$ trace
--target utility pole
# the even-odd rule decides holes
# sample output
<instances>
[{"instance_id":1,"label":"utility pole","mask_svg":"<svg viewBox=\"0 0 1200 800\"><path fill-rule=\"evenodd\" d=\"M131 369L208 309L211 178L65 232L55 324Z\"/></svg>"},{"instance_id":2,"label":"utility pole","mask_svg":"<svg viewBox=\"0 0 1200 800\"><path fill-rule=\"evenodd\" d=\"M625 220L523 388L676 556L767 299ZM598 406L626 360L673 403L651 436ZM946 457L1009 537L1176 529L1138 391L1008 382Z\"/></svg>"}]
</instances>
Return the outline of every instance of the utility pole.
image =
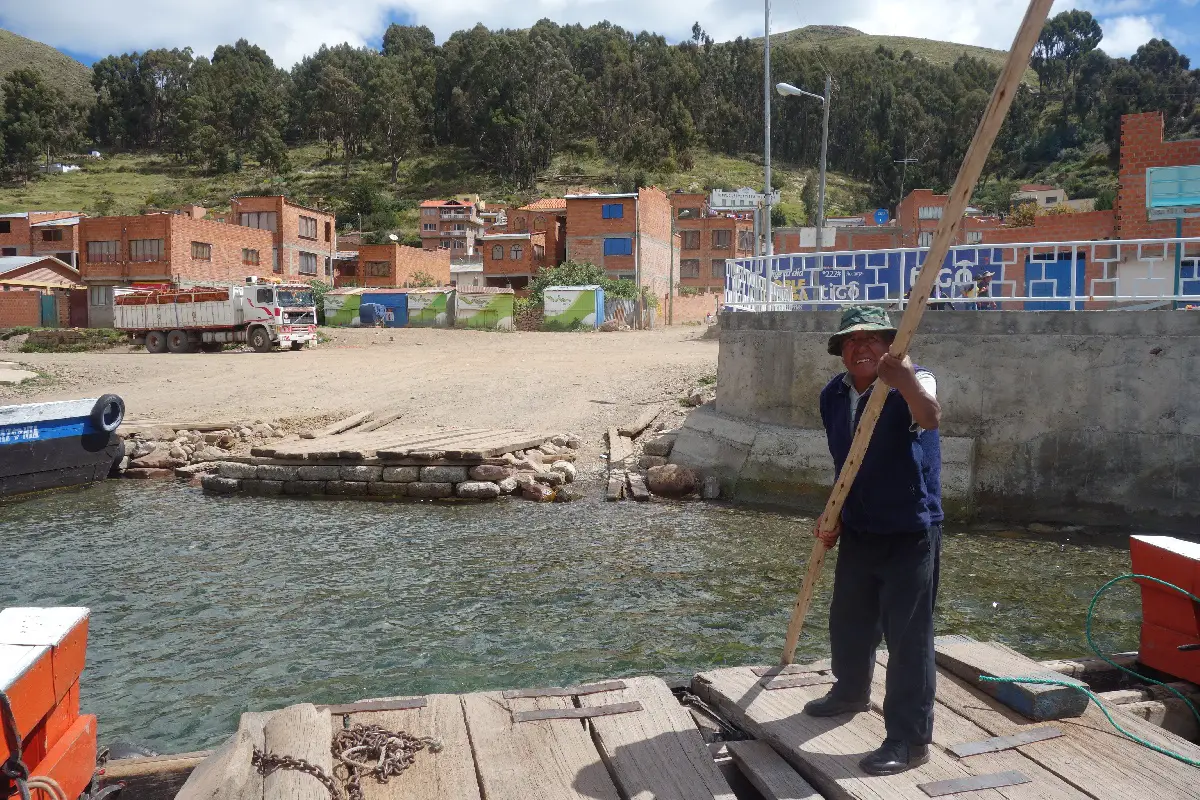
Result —
<instances>
[{"instance_id":1,"label":"utility pole","mask_svg":"<svg viewBox=\"0 0 1200 800\"><path fill-rule=\"evenodd\" d=\"M822 250L822 242L825 217L825 203L827 152L830 106L831 82L831 76L827 75L823 100L823 134L819 168L820 172L816 242L815 252L818 257L817 266L820 267L820 254Z\"/></svg>"},{"instance_id":2,"label":"utility pole","mask_svg":"<svg viewBox=\"0 0 1200 800\"><path fill-rule=\"evenodd\" d=\"M764 76L764 153L765 181L763 210L763 229L765 233L765 254L768 258L766 274L769 283L773 277L773 262L769 257L773 255L772 227L771 215L772 201L771 158L771 77L770 44L771 27L770 22L771 0L765 0Z\"/></svg>"},{"instance_id":3,"label":"utility pole","mask_svg":"<svg viewBox=\"0 0 1200 800\"><path fill-rule=\"evenodd\" d=\"M906 180L906 173L907 165L919 163L917 158L904 158L906 159L897 160L893 163L902 164L902 175L900 187L900 195L898 203L903 201L904 197L904 188Z\"/></svg>"}]
</instances>

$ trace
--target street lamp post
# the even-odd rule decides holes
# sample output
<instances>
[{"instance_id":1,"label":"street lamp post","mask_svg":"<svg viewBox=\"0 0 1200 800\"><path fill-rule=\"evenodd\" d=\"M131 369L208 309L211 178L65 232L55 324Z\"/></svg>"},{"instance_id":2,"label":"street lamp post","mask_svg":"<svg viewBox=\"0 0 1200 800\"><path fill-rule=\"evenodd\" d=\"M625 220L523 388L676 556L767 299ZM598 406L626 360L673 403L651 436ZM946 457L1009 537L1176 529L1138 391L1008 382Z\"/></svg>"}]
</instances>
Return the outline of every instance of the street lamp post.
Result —
<instances>
[{"instance_id":1,"label":"street lamp post","mask_svg":"<svg viewBox=\"0 0 1200 800\"><path fill-rule=\"evenodd\" d=\"M771 94L770 41L771 29L770 22L771 0L765 0L764 78L764 178L763 229L765 233L765 245L764 252L767 257L765 275L769 284L772 278L772 259L773 251L771 209L772 186L771 173Z\"/></svg>"},{"instance_id":2,"label":"street lamp post","mask_svg":"<svg viewBox=\"0 0 1200 800\"><path fill-rule=\"evenodd\" d=\"M827 153L831 83L831 77L826 76L824 96L808 92L786 83L777 83L776 90L782 96L807 96L821 101L823 105L822 140L819 169L820 173L817 222L815 242L815 253L819 256L822 250L822 235L825 218L825 200Z\"/></svg>"}]
</instances>

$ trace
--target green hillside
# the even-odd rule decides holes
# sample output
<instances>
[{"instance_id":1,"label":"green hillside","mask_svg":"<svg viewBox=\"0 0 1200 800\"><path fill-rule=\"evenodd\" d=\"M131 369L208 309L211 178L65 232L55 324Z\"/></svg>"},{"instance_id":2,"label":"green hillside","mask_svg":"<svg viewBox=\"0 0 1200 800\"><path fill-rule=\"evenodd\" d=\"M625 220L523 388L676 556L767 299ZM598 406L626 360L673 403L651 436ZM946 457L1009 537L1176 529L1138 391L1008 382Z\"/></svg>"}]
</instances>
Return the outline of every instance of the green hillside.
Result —
<instances>
[{"instance_id":1,"label":"green hillside","mask_svg":"<svg viewBox=\"0 0 1200 800\"><path fill-rule=\"evenodd\" d=\"M40 73L44 80L65 92L69 99L83 102L89 105L95 101L91 81L91 69L50 46L20 36L0 28L0 79L18 67L31 67Z\"/></svg>"},{"instance_id":2,"label":"green hillside","mask_svg":"<svg viewBox=\"0 0 1200 800\"><path fill-rule=\"evenodd\" d=\"M946 66L952 65L960 55L965 54L982 60L998 68L1002 66L1007 56L1007 52L983 47L913 37L878 35L871 35L851 27L812 25L772 35L772 42L811 48L822 46L833 52L848 53L859 51L872 51L881 45L892 50L899 57L906 49L922 59L935 64Z\"/></svg>"},{"instance_id":3,"label":"green hillside","mask_svg":"<svg viewBox=\"0 0 1200 800\"><path fill-rule=\"evenodd\" d=\"M166 155L120 154L82 163L79 172L39 177L27 186L0 186L0 213L33 209L81 210L93 214L134 214L148 208L168 208L192 202L217 210L226 209L233 194L284 193L304 203L327 205L344 212L357 186L376 186L402 208L398 223L407 231L415 232L417 223L416 205L420 200L473 192L490 201L521 204L542 196L558 196L578 190L627 191L633 183L654 184L666 190L702 191L714 187L731 189L762 184L761 157L751 153L739 158L699 151L690 170L667 173L632 172L597 154L595 142L585 142L556 157L550 169L538 176L536 192L517 192L463 149L445 146L432 148L402 164L396 187L388 187L389 168L386 163L363 160L352 163L349 181L344 176L342 163L327 160L324 146L312 145L289 150L292 170L284 175L271 175L256 166L214 177ZM774 182L781 188L783 210L791 224L805 221L800 194L811 172L777 160L773 165ZM830 216L866 209L867 185L831 172L826 183Z\"/></svg>"}]
</instances>

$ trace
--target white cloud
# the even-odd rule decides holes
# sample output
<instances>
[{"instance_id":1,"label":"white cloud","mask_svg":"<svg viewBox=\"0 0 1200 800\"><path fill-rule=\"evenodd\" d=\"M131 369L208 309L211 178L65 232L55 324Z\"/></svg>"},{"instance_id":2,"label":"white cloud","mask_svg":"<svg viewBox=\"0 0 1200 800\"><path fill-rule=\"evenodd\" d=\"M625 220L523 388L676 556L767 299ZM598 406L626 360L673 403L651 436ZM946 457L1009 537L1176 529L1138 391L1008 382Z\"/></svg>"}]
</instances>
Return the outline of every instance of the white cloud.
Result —
<instances>
[{"instance_id":1,"label":"white cloud","mask_svg":"<svg viewBox=\"0 0 1200 800\"><path fill-rule=\"evenodd\" d=\"M716 40L762 36L763 6L759 0L696 0L686 5L674 0L527 0L521 3L475 0L466 4L420 0L207 0L201 4L138 0L57 0L54 14L47 14L38 2L5 2L0 24L24 36L77 52L106 54L151 48L192 46L197 54L210 54L215 46L245 38L265 48L280 65L289 66L321 45L348 42L359 45L378 40L390 15L409 16L432 29L439 41L480 21L491 28L521 28L547 17L561 24L609 21L635 31L650 30L676 41L689 37L692 23L698 21ZM781 31L807 24L850 25L870 33L915 36L1007 49L1026 8L1025 0L966 2L959 0L865 0L859 3L826 4L805 0L773 0L773 30ZM1152 0L1089 0L1123 6ZM1081 0L1067 0L1058 6L1073 5Z\"/></svg>"},{"instance_id":2,"label":"white cloud","mask_svg":"<svg viewBox=\"0 0 1200 800\"><path fill-rule=\"evenodd\" d=\"M1153 38L1162 38L1163 34L1158 31L1159 17L1140 15L1127 15L1104 20L1102 24L1104 33L1100 46L1111 57L1122 57L1131 55L1142 45Z\"/></svg>"}]
</instances>

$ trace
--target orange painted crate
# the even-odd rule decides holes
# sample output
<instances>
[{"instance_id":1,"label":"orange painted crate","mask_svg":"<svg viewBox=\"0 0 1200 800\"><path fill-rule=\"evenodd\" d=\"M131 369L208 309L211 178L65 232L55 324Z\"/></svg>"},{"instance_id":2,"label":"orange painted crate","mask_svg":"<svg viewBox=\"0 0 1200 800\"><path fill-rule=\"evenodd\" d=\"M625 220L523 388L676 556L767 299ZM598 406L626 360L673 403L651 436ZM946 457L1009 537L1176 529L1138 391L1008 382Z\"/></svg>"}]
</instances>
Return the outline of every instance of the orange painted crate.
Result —
<instances>
[{"instance_id":1,"label":"orange painted crate","mask_svg":"<svg viewBox=\"0 0 1200 800\"><path fill-rule=\"evenodd\" d=\"M68 800L78 797L88 787L96 767L97 747L97 718L92 715L82 715L50 749L37 765L31 769L31 776L45 776L54 779L62 788Z\"/></svg>"},{"instance_id":2,"label":"orange painted crate","mask_svg":"<svg viewBox=\"0 0 1200 800\"><path fill-rule=\"evenodd\" d=\"M27 766L33 768L75 724L79 717L78 683L85 663L89 611L85 608L8 608L0 612L0 687L10 696ZM8 756L8 747L0 737L0 761Z\"/></svg>"}]
</instances>

